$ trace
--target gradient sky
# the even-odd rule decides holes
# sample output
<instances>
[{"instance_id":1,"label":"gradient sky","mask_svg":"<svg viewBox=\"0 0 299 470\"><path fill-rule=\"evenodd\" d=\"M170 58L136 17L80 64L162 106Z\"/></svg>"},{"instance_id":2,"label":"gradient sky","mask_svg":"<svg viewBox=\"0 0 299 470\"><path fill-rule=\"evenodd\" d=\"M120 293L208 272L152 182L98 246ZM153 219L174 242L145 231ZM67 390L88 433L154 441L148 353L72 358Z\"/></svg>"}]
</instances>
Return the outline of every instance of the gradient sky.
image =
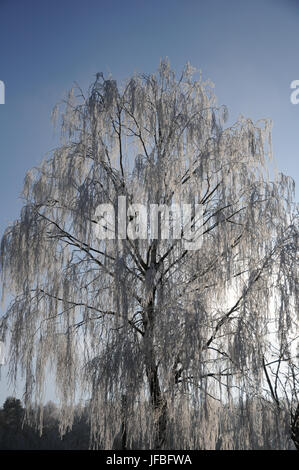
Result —
<instances>
[{"instance_id":1,"label":"gradient sky","mask_svg":"<svg viewBox=\"0 0 299 470\"><path fill-rule=\"evenodd\" d=\"M298 185L299 162L299 106L290 103L291 81L299 79L299 0L186 0L0 0L0 79L6 84L6 103L0 106L0 237L9 222L17 218L21 203L19 196L26 170L38 164L44 155L56 145L50 114L56 102L62 98L76 80L84 89L93 81L97 72L111 73L115 79L122 80L135 72L154 72L162 57L169 57L172 67L179 72L187 61L202 70L204 78L209 78L214 82L219 104L227 104L230 115L230 122L235 121L240 113L255 120L264 117L271 117L274 123L273 132L274 155L279 170L292 176ZM0 383L0 407L8 392L3 374Z\"/></svg>"}]
</instances>

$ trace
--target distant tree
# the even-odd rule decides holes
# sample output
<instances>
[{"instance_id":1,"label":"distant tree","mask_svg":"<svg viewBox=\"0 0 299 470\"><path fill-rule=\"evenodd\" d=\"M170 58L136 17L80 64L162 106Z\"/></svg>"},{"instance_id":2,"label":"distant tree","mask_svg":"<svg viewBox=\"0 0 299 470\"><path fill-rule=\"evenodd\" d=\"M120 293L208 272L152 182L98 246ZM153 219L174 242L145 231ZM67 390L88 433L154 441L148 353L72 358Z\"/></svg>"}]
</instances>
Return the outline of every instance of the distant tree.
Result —
<instances>
[{"instance_id":1,"label":"distant tree","mask_svg":"<svg viewBox=\"0 0 299 470\"><path fill-rule=\"evenodd\" d=\"M20 400L13 397L8 397L5 401L3 405L3 413L6 424L16 428L21 426L23 417L24 417L24 411Z\"/></svg>"},{"instance_id":2,"label":"distant tree","mask_svg":"<svg viewBox=\"0 0 299 470\"><path fill-rule=\"evenodd\" d=\"M59 430L59 411L56 405L49 401L43 408L42 416L43 418L43 433L41 435L34 421L30 423L23 421L24 411L21 401L13 397L8 397L0 411L0 450L32 450L36 449L43 450L81 450L89 448L89 443L90 431L87 414L79 406L75 406L74 421L71 431L67 432L62 439ZM38 409L31 408L31 416L38 416Z\"/></svg>"},{"instance_id":3,"label":"distant tree","mask_svg":"<svg viewBox=\"0 0 299 470\"><path fill-rule=\"evenodd\" d=\"M282 174L271 181L267 173L271 152L271 123L266 120L255 123L242 117L233 126L225 128L226 108L217 106L211 83L193 79L194 70L188 63L178 79L167 61L162 61L156 75L133 75L121 88L115 81L100 74L85 96L79 87L73 89L63 104L61 117L62 143L40 167L27 172L23 194L25 201L20 217L5 233L1 247L3 289L15 297L2 321L2 337L10 330L10 373L16 378L19 365L25 375L25 403L27 409L33 399L42 401L45 373L50 363L55 373L61 404L61 429L64 433L73 421L77 390L90 396L89 414L93 442L110 449L115 435L124 425L127 449L134 440L142 447L160 449L164 447L191 448L224 446L231 442L227 437L235 401L241 403L245 412L249 396L261 396L265 380L263 362L272 341L282 349L298 329L298 291L296 262L298 225L292 203L294 182ZM128 204L137 203L167 205L197 202L203 205L202 246L196 250L186 249L186 239L195 242L196 234L183 220L180 239L164 239L160 229L156 238L138 239L131 235L141 224L137 205L126 220L131 230L121 239L99 239L98 230L105 228L108 238L109 220L96 218L99 204L110 203L118 213L119 196L126 196ZM245 449L255 426L254 414L248 411L246 420L241 423L249 432L239 433L240 421L236 420L236 438ZM219 402L227 414L218 431L215 419ZM122 396L126 398L125 417L122 408ZM194 212L191 221L193 229L197 227ZM160 219L168 214L164 206ZM115 220L117 233L122 229Z\"/></svg>"},{"instance_id":4,"label":"distant tree","mask_svg":"<svg viewBox=\"0 0 299 470\"><path fill-rule=\"evenodd\" d=\"M1 410L0 408L0 449L16 449L22 446L23 442L22 433L22 429L24 414L24 410L20 400L13 397L8 397L5 401Z\"/></svg>"}]
</instances>

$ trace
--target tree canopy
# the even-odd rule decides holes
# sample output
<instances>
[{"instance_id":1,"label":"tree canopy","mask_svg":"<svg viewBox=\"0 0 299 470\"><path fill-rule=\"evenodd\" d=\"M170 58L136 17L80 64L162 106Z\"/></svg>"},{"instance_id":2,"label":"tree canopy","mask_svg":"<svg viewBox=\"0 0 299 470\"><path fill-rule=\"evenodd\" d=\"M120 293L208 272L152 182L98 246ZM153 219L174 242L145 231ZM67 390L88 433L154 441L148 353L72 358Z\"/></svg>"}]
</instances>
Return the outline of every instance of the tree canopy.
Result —
<instances>
[{"instance_id":1,"label":"tree canopy","mask_svg":"<svg viewBox=\"0 0 299 470\"><path fill-rule=\"evenodd\" d=\"M23 189L24 205L19 218L5 233L1 246L1 268L4 291L15 297L1 323L2 340L10 336L10 375L16 380L19 367L25 378L24 398L27 409L33 401L43 403L45 377L50 367L55 378L61 403L61 429L64 433L72 423L75 404L80 396L90 397L89 412L93 442L110 449L116 434L122 428L128 447L135 441L140 448L215 448L220 436L224 447L234 446L234 441L245 448L264 438L262 421L252 418L251 399L259 397L259 415L266 419L263 404L266 396L282 398L284 390L293 408L296 404L293 376L298 370L294 349L298 327L298 284L297 259L298 217L293 203L294 181L281 174L272 175L271 122L263 119L256 123L241 116L235 124L227 127L227 107L217 105L212 82L194 78L195 70L188 63L179 77L166 61L162 61L155 75L135 74L121 85L99 73L86 94L76 85L54 112L62 137L61 144L40 165L27 173ZM101 222L96 216L99 205L110 203L117 212L120 196L126 196L127 204L164 205L190 203L195 200L204 207L201 229L202 244L198 250L187 250L184 245L186 226L181 225L181 239L117 237L113 239L98 239L96 228ZM278 357L280 367L275 384L265 372ZM138 224L138 213L133 211L127 221ZM236 402L242 403L239 416L232 414ZM233 425L234 437L229 430ZM219 418L219 405L223 412Z\"/></svg>"}]
</instances>

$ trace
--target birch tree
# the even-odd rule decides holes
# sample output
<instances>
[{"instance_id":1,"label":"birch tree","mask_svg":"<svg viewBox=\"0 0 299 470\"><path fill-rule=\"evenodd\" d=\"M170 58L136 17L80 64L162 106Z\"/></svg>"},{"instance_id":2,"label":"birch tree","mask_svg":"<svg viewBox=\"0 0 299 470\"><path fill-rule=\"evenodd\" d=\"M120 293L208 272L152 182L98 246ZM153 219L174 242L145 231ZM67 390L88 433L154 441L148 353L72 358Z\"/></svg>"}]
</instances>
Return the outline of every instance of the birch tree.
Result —
<instances>
[{"instance_id":1,"label":"birch tree","mask_svg":"<svg viewBox=\"0 0 299 470\"><path fill-rule=\"evenodd\" d=\"M265 382L265 358L274 342L281 351L298 332L297 217L293 202L294 184L292 179L280 174L272 176L271 122L267 120L253 121L241 116L233 126L227 126L227 107L217 105L212 82L206 81L188 63L178 77L165 59L153 75L135 74L122 84L99 73L86 94L76 85L55 110L56 124L61 130L61 143L40 165L27 173L23 191L24 205L19 218L4 234L1 247L2 292L13 299L1 322L1 339L10 343L10 377L15 381L20 371L24 379L24 398L26 407L44 400L45 379L50 370L55 380L61 403L60 427L63 434L72 424L75 404L80 397L88 398L93 445L111 449L114 437L121 428L123 445L127 449L134 443L141 448L215 448L218 444L234 447L227 433L233 422L240 448L252 445L256 428L246 405L250 397L263 397ZM100 204L111 204L117 214L120 196L125 196L127 204L165 205L199 202L203 207L201 230L202 244L198 250L185 249L186 227L181 220L181 238L153 237L143 239L128 236L100 239L96 230L102 222L96 215ZM126 219L127 224L138 224L138 211L132 211ZM231 416L237 402L243 411L239 421ZM226 419L221 424L216 415L220 405ZM116 216L115 229L120 231Z\"/></svg>"}]
</instances>

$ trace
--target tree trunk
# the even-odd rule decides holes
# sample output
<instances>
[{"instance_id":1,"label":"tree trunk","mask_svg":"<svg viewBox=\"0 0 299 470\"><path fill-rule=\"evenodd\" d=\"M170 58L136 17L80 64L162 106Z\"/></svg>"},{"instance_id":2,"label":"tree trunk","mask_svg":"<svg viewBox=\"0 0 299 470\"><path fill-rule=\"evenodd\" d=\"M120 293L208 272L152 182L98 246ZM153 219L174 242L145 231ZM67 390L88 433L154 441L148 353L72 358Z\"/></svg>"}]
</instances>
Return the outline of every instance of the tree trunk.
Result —
<instances>
[{"instance_id":1,"label":"tree trunk","mask_svg":"<svg viewBox=\"0 0 299 470\"><path fill-rule=\"evenodd\" d=\"M167 413L167 400L163 395L160 387L158 375L157 366L147 367L147 374L149 385L150 390L151 402L153 412L154 424L154 449L163 449L166 443L166 439L167 423L168 418Z\"/></svg>"},{"instance_id":2,"label":"tree trunk","mask_svg":"<svg viewBox=\"0 0 299 470\"><path fill-rule=\"evenodd\" d=\"M157 361L155 355L153 337L153 326L154 322L153 311L153 302L150 302L147 311L147 320L146 329L144 337L146 371L148 381L154 422L154 449L162 449L166 442L167 420L168 420L167 413L167 401L162 392L159 381Z\"/></svg>"},{"instance_id":3,"label":"tree trunk","mask_svg":"<svg viewBox=\"0 0 299 470\"><path fill-rule=\"evenodd\" d=\"M114 450L128 450L129 447L127 437L127 395L123 394L121 400L121 425L120 430L115 436L113 441L112 448Z\"/></svg>"},{"instance_id":4,"label":"tree trunk","mask_svg":"<svg viewBox=\"0 0 299 470\"><path fill-rule=\"evenodd\" d=\"M299 403L298 403L294 416L292 417L291 426L291 437L297 450L299 450Z\"/></svg>"},{"instance_id":5,"label":"tree trunk","mask_svg":"<svg viewBox=\"0 0 299 470\"><path fill-rule=\"evenodd\" d=\"M121 436L121 444L122 450L127 450L127 397L126 395L122 395L122 402L121 406L122 414Z\"/></svg>"},{"instance_id":6,"label":"tree trunk","mask_svg":"<svg viewBox=\"0 0 299 470\"><path fill-rule=\"evenodd\" d=\"M156 266L157 241L155 240L152 247L150 264L151 278L147 293L147 305L144 311L143 323L145 332L144 337L145 364L147 377L149 386L151 403L152 407L154 424L154 449L163 449L166 443L166 437L168 416L167 407L167 400L163 395L159 381L158 368L155 352L154 345L155 302L156 288L152 282L155 276Z\"/></svg>"}]
</instances>

